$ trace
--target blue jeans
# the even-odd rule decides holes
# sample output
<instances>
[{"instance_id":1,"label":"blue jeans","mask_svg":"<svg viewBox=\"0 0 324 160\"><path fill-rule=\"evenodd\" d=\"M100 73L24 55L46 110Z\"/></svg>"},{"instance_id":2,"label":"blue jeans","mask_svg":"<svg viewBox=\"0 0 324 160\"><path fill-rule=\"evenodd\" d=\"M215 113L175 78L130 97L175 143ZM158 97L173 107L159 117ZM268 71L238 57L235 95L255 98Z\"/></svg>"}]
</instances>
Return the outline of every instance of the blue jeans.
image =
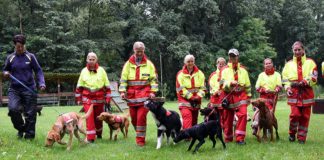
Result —
<instances>
[{"instance_id":1,"label":"blue jeans","mask_svg":"<svg viewBox=\"0 0 324 160\"><path fill-rule=\"evenodd\" d=\"M14 128L18 130L18 132L23 133L24 131L25 135L25 138L30 138L30 139L35 137L35 128L37 115L36 114L37 99L37 95L28 91L18 91L11 88L9 88L8 95L9 99L9 103L8 106L9 112L8 114L11 118Z\"/></svg>"}]
</instances>

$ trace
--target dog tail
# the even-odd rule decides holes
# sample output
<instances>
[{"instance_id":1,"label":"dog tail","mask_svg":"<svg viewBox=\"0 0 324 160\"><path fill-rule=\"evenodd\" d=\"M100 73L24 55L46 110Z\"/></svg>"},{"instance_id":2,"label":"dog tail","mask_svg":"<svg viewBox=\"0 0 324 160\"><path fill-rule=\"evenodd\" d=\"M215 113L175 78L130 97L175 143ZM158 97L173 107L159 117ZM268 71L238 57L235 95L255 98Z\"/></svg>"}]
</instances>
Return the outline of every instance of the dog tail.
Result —
<instances>
[{"instance_id":1,"label":"dog tail","mask_svg":"<svg viewBox=\"0 0 324 160\"><path fill-rule=\"evenodd\" d=\"M93 104L91 104L89 109L84 116L80 117L83 119L87 119L93 111Z\"/></svg>"}]
</instances>

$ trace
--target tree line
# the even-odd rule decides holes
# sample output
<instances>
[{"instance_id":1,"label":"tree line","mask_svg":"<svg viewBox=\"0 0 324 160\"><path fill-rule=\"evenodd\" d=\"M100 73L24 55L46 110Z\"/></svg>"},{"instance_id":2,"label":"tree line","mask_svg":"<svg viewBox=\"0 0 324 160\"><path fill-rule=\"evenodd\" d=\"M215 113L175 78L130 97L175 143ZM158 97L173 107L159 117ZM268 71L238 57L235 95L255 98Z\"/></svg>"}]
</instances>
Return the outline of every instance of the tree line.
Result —
<instances>
[{"instance_id":1,"label":"tree line","mask_svg":"<svg viewBox=\"0 0 324 160\"><path fill-rule=\"evenodd\" d=\"M22 32L27 38L26 48L31 52L35 53L41 65L45 72L64 73L78 73L85 65L85 58L88 51L93 51L99 55L99 63L106 69L110 80L118 80L124 63L132 53L132 44L136 41L143 41L146 46L146 53L156 66L159 76L164 79L160 86L168 97L175 97L175 78L176 74L183 64L183 59L186 54L193 54L196 58L196 64L204 73L207 78L215 69L215 59L220 56L227 58L227 51L231 48L237 48L240 52L240 61L249 71L252 84L255 84L257 76L263 69L263 58L273 58L277 69L280 73L285 63L292 57L291 45L297 40L304 42L308 56L314 59L319 66L324 59L324 0L198 0L72 0L1 0L0 21L0 54L3 64L6 56L13 51L12 36ZM323 80L319 79L323 85Z\"/></svg>"}]
</instances>

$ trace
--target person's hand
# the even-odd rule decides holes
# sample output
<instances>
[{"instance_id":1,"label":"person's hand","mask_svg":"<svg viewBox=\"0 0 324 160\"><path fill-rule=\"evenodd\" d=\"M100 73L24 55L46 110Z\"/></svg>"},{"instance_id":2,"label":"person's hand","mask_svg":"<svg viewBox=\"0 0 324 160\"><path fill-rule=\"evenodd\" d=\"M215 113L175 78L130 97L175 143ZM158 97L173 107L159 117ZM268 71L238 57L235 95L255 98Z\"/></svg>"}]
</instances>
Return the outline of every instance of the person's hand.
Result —
<instances>
[{"instance_id":1,"label":"person's hand","mask_svg":"<svg viewBox=\"0 0 324 160\"><path fill-rule=\"evenodd\" d=\"M151 99L155 98L155 94L154 93L150 93L149 96L150 100Z\"/></svg>"},{"instance_id":2,"label":"person's hand","mask_svg":"<svg viewBox=\"0 0 324 160\"><path fill-rule=\"evenodd\" d=\"M120 95L122 99L126 99L126 96L124 92L123 91Z\"/></svg>"},{"instance_id":3,"label":"person's hand","mask_svg":"<svg viewBox=\"0 0 324 160\"><path fill-rule=\"evenodd\" d=\"M308 86L308 84L306 80L301 80L303 81L299 82L299 86L302 87Z\"/></svg>"},{"instance_id":4,"label":"person's hand","mask_svg":"<svg viewBox=\"0 0 324 160\"><path fill-rule=\"evenodd\" d=\"M275 92L278 93L281 91L281 88L277 86L275 89Z\"/></svg>"},{"instance_id":5,"label":"person's hand","mask_svg":"<svg viewBox=\"0 0 324 160\"><path fill-rule=\"evenodd\" d=\"M41 87L40 85L40 90L43 91L46 89L46 86L42 85Z\"/></svg>"},{"instance_id":6,"label":"person's hand","mask_svg":"<svg viewBox=\"0 0 324 160\"><path fill-rule=\"evenodd\" d=\"M292 90L290 89L292 88L288 88L287 90L287 94L288 96L292 96L293 94Z\"/></svg>"},{"instance_id":7,"label":"person's hand","mask_svg":"<svg viewBox=\"0 0 324 160\"><path fill-rule=\"evenodd\" d=\"M4 77L7 78L9 77L10 73L8 71L4 71L3 74Z\"/></svg>"},{"instance_id":8,"label":"person's hand","mask_svg":"<svg viewBox=\"0 0 324 160\"><path fill-rule=\"evenodd\" d=\"M237 81L233 81L230 83L230 86L234 87L232 86L237 86L238 84L238 82Z\"/></svg>"},{"instance_id":9,"label":"person's hand","mask_svg":"<svg viewBox=\"0 0 324 160\"><path fill-rule=\"evenodd\" d=\"M77 105L81 105L81 101L77 101Z\"/></svg>"},{"instance_id":10,"label":"person's hand","mask_svg":"<svg viewBox=\"0 0 324 160\"><path fill-rule=\"evenodd\" d=\"M220 96L221 92L222 91L216 91L216 93L215 91L213 95L216 96Z\"/></svg>"}]
</instances>

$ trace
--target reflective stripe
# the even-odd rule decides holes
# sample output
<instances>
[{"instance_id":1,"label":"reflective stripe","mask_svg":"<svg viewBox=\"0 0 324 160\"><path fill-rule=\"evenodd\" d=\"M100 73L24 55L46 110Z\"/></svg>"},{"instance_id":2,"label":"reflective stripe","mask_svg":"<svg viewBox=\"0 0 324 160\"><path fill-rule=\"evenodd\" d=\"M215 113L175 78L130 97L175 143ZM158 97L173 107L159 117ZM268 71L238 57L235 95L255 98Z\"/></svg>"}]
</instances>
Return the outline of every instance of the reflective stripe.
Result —
<instances>
[{"instance_id":1,"label":"reflective stripe","mask_svg":"<svg viewBox=\"0 0 324 160\"><path fill-rule=\"evenodd\" d=\"M129 86L134 86L145 85L149 85L149 82L147 81L129 81L127 82Z\"/></svg>"},{"instance_id":2,"label":"reflective stripe","mask_svg":"<svg viewBox=\"0 0 324 160\"><path fill-rule=\"evenodd\" d=\"M290 125L289 130L296 131L297 131L297 126L291 126Z\"/></svg>"},{"instance_id":3,"label":"reflective stripe","mask_svg":"<svg viewBox=\"0 0 324 160\"><path fill-rule=\"evenodd\" d=\"M158 89L158 85L151 85L151 89Z\"/></svg>"},{"instance_id":4,"label":"reflective stripe","mask_svg":"<svg viewBox=\"0 0 324 160\"><path fill-rule=\"evenodd\" d=\"M80 97L82 95L80 94L75 94L75 97Z\"/></svg>"},{"instance_id":5,"label":"reflective stripe","mask_svg":"<svg viewBox=\"0 0 324 160\"><path fill-rule=\"evenodd\" d=\"M175 91L179 92L185 87L181 86L175 89L177 90Z\"/></svg>"},{"instance_id":6,"label":"reflective stripe","mask_svg":"<svg viewBox=\"0 0 324 160\"><path fill-rule=\"evenodd\" d=\"M106 94L105 98L106 97L111 97L111 94Z\"/></svg>"},{"instance_id":7,"label":"reflective stripe","mask_svg":"<svg viewBox=\"0 0 324 160\"><path fill-rule=\"evenodd\" d=\"M126 86L121 86L120 85L119 90L126 90Z\"/></svg>"},{"instance_id":8,"label":"reflective stripe","mask_svg":"<svg viewBox=\"0 0 324 160\"><path fill-rule=\"evenodd\" d=\"M299 123L297 122L293 122L289 124L292 126L298 126Z\"/></svg>"},{"instance_id":9,"label":"reflective stripe","mask_svg":"<svg viewBox=\"0 0 324 160\"><path fill-rule=\"evenodd\" d=\"M182 102L183 103L178 103L179 108L180 106L184 106L191 107L191 104L190 103L186 103Z\"/></svg>"},{"instance_id":10,"label":"reflective stripe","mask_svg":"<svg viewBox=\"0 0 324 160\"><path fill-rule=\"evenodd\" d=\"M136 132L142 131L146 131L146 126L136 126Z\"/></svg>"},{"instance_id":11,"label":"reflective stripe","mask_svg":"<svg viewBox=\"0 0 324 160\"><path fill-rule=\"evenodd\" d=\"M247 133L244 131L236 130L236 132L234 133L241 135L245 135Z\"/></svg>"},{"instance_id":12,"label":"reflective stripe","mask_svg":"<svg viewBox=\"0 0 324 160\"><path fill-rule=\"evenodd\" d=\"M200 87L201 90L206 90L208 89L204 86Z\"/></svg>"},{"instance_id":13,"label":"reflective stripe","mask_svg":"<svg viewBox=\"0 0 324 160\"><path fill-rule=\"evenodd\" d=\"M129 99L128 98L128 102L133 103L138 103L146 101L149 97L143 97L143 98Z\"/></svg>"},{"instance_id":14,"label":"reflective stripe","mask_svg":"<svg viewBox=\"0 0 324 160\"><path fill-rule=\"evenodd\" d=\"M283 79L282 82L283 83L289 82L289 80L287 79Z\"/></svg>"},{"instance_id":15,"label":"reflective stripe","mask_svg":"<svg viewBox=\"0 0 324 160\"><path fill-rule=\"evenodd\" d=\"M127 83L127 80L124 80L120 79L120 83Z\"/></svg>"},{"instance_id":16,"label":"reflective stripe","mask_svg":"<svg viewBox=\"0 0 324 160\"><path fill-rule=\"evenodd\" d=\"M89 102L94 103L103 103L106 101L104 100L92 100ZM84 98L83 96L82 100L83 102L87 102L89 99L88 98Z\"/></svg>"},{"instance_id":17,"label":"reflective stripe","mask_svg":"<svg viewBox=\"0 0 324 160\"><path fill-rule=\"evenodd\" d=\"M302 133L304 132L298 132L299 137L300 136L305 136L303 137L307 136L307 132Z\"/></svg>"},{"instance_id":18,"label":"reflective stripe","mask_svg":"<svg viewBox=\"0 0 324 160\"><path fill-rule=\"evenodd\" d=\"M288 98L288 103L297 103L297 99L294 99Z\"/></svg>"},{"instance_id":19,"label":"reflective stripe","mask_svg":"<svg viewBox=\"0 0 324 160\"><path fill-rule=\"evenodd\" d=\"M136 137L145 137L146 135L146 133L144 132L136 132Z\"/></svg>"},{"instance_id":20,"label":"reflective stripe","mask_svg":"<svg viewBox=\"0 0 324 160\"><path fill-rule=\"evenodd\" d=\"M227 135L225 134L224 136L226 139L233 138L233 135Z\"/></svg>"},{"instance_id":21,"label":"reflective stripe","mask_svg":"<svg viewBox=\"0 0 324 160\"><path fill-rule=\"evenodd\" d=\"M237 103L231 104L230 103L229 108L235 108L240 106L241 105L248 104L248 101L246 100L242 100L238 102Z\"/></svg>"},{"instance_id":22,"label":"reflective stripe","mask_svg":"<svg viewBox=\"0 0 324 160\"><path fill-rule=\"evenodd\" d=\"M308 131L308 128L307 128L303 126L299 126L299 130L302 130L306 132Z\"/></svg>"},{"instance_id":23,"label":"reflective stripe","mask_svg":"<svg viewBox=\"0 0 324 160\"><path fill-rule=\"evenodd\" d=\"M198 92L200 90L198 88L195 88L191 89L186 89L191 93Z\"/></svg>"},{"instance_id":24,"label":"reflective stripe","mask_svg":"<svg viewBox=\"0 0 324 160\"><path fill-rule=\"evenodd\" d=\"M10 58L9 62L11 63L15 57L15 55L14 55Z\"/></svg>"},{"instance_id":25,"label":"reflective stripe","mask_svg":"<svg viewBox=\"0 0 324 160\"><path fill-rule=\"evenodd\" d=\"M94 130L89 130L91 131L86 131L87 134L96 134L96 131Z\"/></svg>"},{"instance_id":26,"label":"reflective stripe","mask_svg":"<svg viewBox=\"0 0 324 160\"><path fill-rule=\"evenodd\" d=\"M313 99L305 99L307 100L303 100L303 104L315 103L314 102L316 101Z\"/></svg>"}]
</instances>

